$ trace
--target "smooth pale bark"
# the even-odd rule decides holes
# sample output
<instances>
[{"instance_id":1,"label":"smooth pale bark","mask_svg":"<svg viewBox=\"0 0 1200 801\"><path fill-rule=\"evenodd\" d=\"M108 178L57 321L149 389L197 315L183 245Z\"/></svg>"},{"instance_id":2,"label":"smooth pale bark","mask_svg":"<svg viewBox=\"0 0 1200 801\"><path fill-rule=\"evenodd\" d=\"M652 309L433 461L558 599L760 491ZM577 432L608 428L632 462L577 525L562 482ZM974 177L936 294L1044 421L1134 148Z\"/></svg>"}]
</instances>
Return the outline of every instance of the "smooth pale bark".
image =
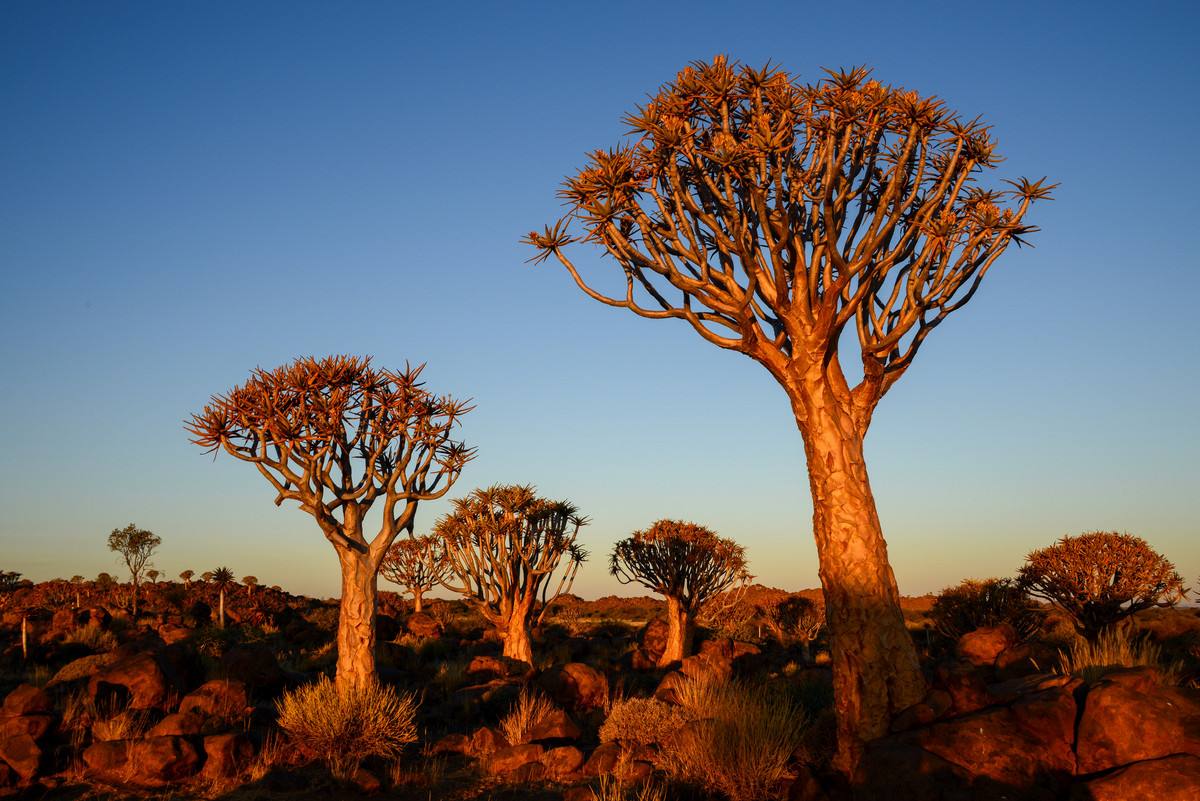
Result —
<instances>
[{"instance_id":1,"label":"smooth pale bark","mask_svg":"<svg viewBox=\"0 0 1200 801\"><path fill-rule=\"evenodd\" d=\"M223 586L219 591L219 627L224 630L225 627L225 590Z\"/></svg>"},{"instance_id":2,"label":"smooth pale bark","mask_svg":"<svg viewBox=\"0 0 1200 801\"><path fill-rule=\"evenodd\" d=\"M502 632L503 640L503 656L532 664L533 660L528 618L529 618L528 610L518 608L510 615L506 629Z\"/></svg>"},{"instance_id":3,"label":"smooth pale bark","mask_svg":"<svg viewBox=\"0 0 1200 801\"><path fill-rule=\"evenodd\" d=\"M694 635L694 626L690 615L685 606L678 598L667 596L667 613L668 635L665 649L657 664L661 667L665 667L686 657L690 652Z\"/></svg>"},{"instance_id":4,"label":"smooth pale bark","mask_svg":"<svg viewBox=\"0 0 1200 801\"><path fill-rule=\"evenodd\" d=\"M838 732L837 768L849 773L857 763L864 743L887 733L892 716L921 700L926 689L915 646L902 618L896 582L889 560L863 456L863 439L870 416L870 408L856 416L847 396L819 380L788 387L804 442L814 509L814 528L830 638Z\"/></svg>"},{"instance_id":5,"label":"smooth pale bark","mask_svg":"<svg viewBox=\"0 0 1200 801\"><path fill-rule=\"evenodd\" d=\"M414 608L414 614L418 614L422 612L423 608L423 590L413 590L414 602L413 600Z\"/></svg>"},{"instance_id":6,"label":"smooth pale bark","mask_svg":"<svg viewBox=\"0 0 1200 801\"><path fill-rule=\"evenodd\" d=\"M341 567L342 584L337 639L337 657L335 686L343 697L368 687L376 681L375 651L376 643L376 618L377 572L369 554L346 547L338 547L337 551Z\"/></svg>"}]
</instances>

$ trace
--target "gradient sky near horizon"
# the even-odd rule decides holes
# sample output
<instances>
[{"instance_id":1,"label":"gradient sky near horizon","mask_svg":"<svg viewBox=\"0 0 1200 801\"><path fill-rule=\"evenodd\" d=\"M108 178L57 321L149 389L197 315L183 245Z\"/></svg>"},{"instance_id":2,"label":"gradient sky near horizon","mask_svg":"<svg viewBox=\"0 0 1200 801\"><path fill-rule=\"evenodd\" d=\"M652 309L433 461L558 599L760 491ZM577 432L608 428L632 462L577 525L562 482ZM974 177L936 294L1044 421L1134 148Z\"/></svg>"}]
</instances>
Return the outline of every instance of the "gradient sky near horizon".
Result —
<instances>
[{"instance_id":1,"label":"gradient sky near horizon","mask_svg":"<svg viewBox=\"0 0 1200 801\"><path fill-rule=\"evenodd\" d=\"M757 579L789 590L818 585L803 450L785 396L758 364L704 343L682 323L646 321L589 301L555 265L530 266L520 236L559 215L558 183L590 150L620 141L623 115L689 62L722 53L755 65L771 60L811 80L825 67L871 64L878 79L942 97L965 116L984 115L1007 158L995 177L1051 176L1062 188L1034 213L1036 248L1006 252L974 300L933 333L910 371L882 402L868 439L868 465L901 591L922 594L967 578L1014 574L1028 551L1068 534L1097 529L1136 532L1172 559L1191 585L1200 577L1200 411L1196 136L1200 61L1194 4L688 3L290 3L8 2L0 5L0 446L0 566L38 580L118 569L104 543L109 530L132 521L163 536L155 564L168 575L224 565L300 593L337 595L339 574L329 545L302 511L274 507L269 486L248 466L189 445L181 420L249 373L306 354L371 353L381 365L426 361L429 387L476 400L462 435L480 450L454 494L495 482L534 482L545 495L572 499L593 521L582 536L594 555L575 586L586 597L624 591L604 569L612 542L660 517L700 521L745 544ZM420 531L445 508L434 503L418 515Z\"/></svg>"}]
</instances>

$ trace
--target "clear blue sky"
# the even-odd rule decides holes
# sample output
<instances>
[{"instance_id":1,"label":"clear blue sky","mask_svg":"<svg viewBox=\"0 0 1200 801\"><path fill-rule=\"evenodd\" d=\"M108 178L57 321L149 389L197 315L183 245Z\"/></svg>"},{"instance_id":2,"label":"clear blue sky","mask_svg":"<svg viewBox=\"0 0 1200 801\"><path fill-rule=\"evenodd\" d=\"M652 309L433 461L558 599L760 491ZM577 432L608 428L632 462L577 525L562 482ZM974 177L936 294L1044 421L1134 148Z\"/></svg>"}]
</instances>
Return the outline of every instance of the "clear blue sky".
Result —
<instances>
[{"instance_id":1,"label":"clear blue sky","mask_svg":"<svg viewBox=\"0 0 1200 801\"><path fill-rule=\"evenodd\" d=\"M157 563L168 575L220 565L307 593L336 594L338 570L329 546L303 512L274 508L269 487L247 464L207 457L188 442L180 421L257 365L274 366L301 354L366 353L387 366L426 360L429 386L477 400L463 435L480 450L457 489L497 482L535 482L546 494L573 499L594 521L584 536L595 555L576 585L587 597L618 590L603 568L611 542L659 517L688 517L744 542L759 580L790 589L817 584L802 447L783 394L756 363L704 343L682 324L641 320L585 299L559 268L529 266L519 236L558 215L557 186L590 149L618 142L622 115L688 62L722 53L756 64L770 59L810 79L824 66L874 65L878 79L944 97L954 109L990 120L1007 158L998 176L1048 175L1063 184L1054 202L1036 209L1037 249L1008 252L972 303L939 329L878 411L867 445L872 479L902 592L934 591L967 576L1012 575L1028 550L1087 529L1137 532L1174 560L1190 584L1200 575L1197 272L1197 16L1190 3L825 4L794 2L733 3L356 4L7 2L0 6L0 276L0 567L41 579L117 568L103 542L111 528L133 521L164 537ZM428 506L417 521L425 529L442 509Z\"/></svg>"}]
</instances>

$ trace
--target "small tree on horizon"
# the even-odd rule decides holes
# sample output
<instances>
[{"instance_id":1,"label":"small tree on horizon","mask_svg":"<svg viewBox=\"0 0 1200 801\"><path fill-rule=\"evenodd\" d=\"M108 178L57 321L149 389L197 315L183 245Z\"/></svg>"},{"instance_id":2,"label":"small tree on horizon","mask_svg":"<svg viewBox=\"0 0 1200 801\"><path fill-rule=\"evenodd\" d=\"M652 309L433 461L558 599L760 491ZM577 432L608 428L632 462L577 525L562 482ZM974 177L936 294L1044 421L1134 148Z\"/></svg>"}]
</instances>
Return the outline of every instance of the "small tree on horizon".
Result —
<instances>
[{"instance_id":1,"label":"small tree on horizon","mask_svg":"<svg viewBox=\"0 0 1200 801\"><path fill-rule=\"evenodd\" d=\"M246 586L247 592L247 597L252 596L254 588L258 585L259 582L256 576L250 575L242 578L242 583Z\"/></svg>"},{"instance_id":2,"label":"small tree on horizon","mask_svg":"<svg viewBox=\"0 0 1200 801\"><path fill-rule=\"evenodd\" d=\"M1019 588L1033 596L1047 601L1065 612L1070 618L1077 634L1094 643L1102 632L1117 622L1142 610L1154 607L1170 607L1184 599L1187 593L1180 575L1169 560L1159 554L1142 538L1123 533L1096 531L1074 536L1065 536L1053 545L1031 552L1018 575Z\"/></svg>"},{"instance_id":3,"label":"small tree on horizon","mask_svg":"<svg viewBox=\"0 0 1200 801\"><path fill-rule=\"evenodd\" d=\"M190 584L195 574L194 570L188 569L183 571L179 574L179 578L183 581L186 587L190 586Z\"/></svg>"},{"instance_id":4,"label":"small tree on horizon","mask_svg":"<svg viewBox=\"0 0 1200 801\"><path fill-rule=\"evenodd\" d=\"M109 550L119 554L130 572L131 580L132 615L135 620L138 614L139 600L139 587L143 573L153 553L161 543L161 537L148 530L141 529L132 523L121 529L113 529L107 540Z\"/></svg>"},{"instance_id":5,"label":"small tree on horizon","mask_svg":"<svg viewBox=\"0 0 1200 801\"><path fill-rule=\"evenodd\" d=\"M276 506L291 500L312 516L338 557L342 579L337 641L336 686L345 698L377 682L375 662L377 574L382 560L398 534L412 525L420 502L444 497L475 452L453 438L460 419L471 407L447 395L435 396L419 380L424 365L394 371L372 367L369 357L333 356L324 358L303 358L272 370L256 369L246 383L216 397L186 424L194 443L211 452L222 450L254 465L276 491ZM364 533L364 519L378 501L382 507L378 532L369 540Z\"/></svg>"},{"instance_id":6,"label":"small tree on horizon","mask_svg":"<svg viewBox=\"0 0 1200 801\"><path fill-rule=\"evenodd\" d=\"M145 574L152 584L156 584L158 579L160 575L162 575L160 571L156 569L147 570Z\"/></svg>"},{"instance_id":7,"label":"small tree on horizon","mask_svg":"<svg viewBox=\"0 0 1200 801\"><path fill-rule=\"evenodd\" d=\"M828 72L824 79L807 85L772 65L757 69L721 58L691 64L626 119L633 141L609 150L595 150L561 190L569 210L559 221L524 239L538 250L534 262L556 258L587 297L646 318L681 320L712 345L744 354L762 364L787 395L804 444L821 580L828 610L838 727L836 768L851 773L866 741L887 734L892 716L922 699L926 686L903 614L865 464L864 441L878 402L908 369L930 332L970 300L1001 253L1036 230L1024 221L1030 205L1051 195L1047 181L1016 180L1005 192L980 185L980 179L1001 161L987 125L951 112L941 100L874 81L866 67ZM608 279L586 280L566 252L576 242L600 246ZM844 369L842 350L859 345Z\"/></svg>"},{"instance_id":8,"label":"small tree on horizon","mask_svg":"<svg viewBox=\"0 0 1200 801\"><path fill-rule=\"evenodd\" d=\"M658 662L660 668L679 661L691 653L696 616L704 605L723 593L750 580L743 547L732 540L719 537L709 528L689 522L672 520L658 520L645 530L636 531L629 537L616 543L610 558L610 573L622 584L638 583L666 597L668 632L666 647Z\"/></svg>"},{"instance_id":9,"label":"small tree on horizon","mask_svg":"<svg viewBox=\"0 0 1200 801\"><path fill-rule=\"evenodd\" d=\"M433 533L444 541L449 569L459 583L444 582L448 589L459 593L497 628L503 640L503 656L533 664L530 627L539 625L553 602L571 589L580 564L587 559L587 553L576 541L580 528L588 523L572 503L539 498L533 485L498 485L475 490L464 498L454 500L452 511L438 520ZM556 585L552 575L561 564L563 568Z\"/></svg>"},{"instance_id":10,"label":"small tree on horizon","mask_svg":"<svg viewBox=\"0 0 1200 801\"><path fill-rule=\"evenodd\" d=\"M234 582L234 573L228 567L220 567L206 574L212 578L208 579L218 587L219 595L219 628L224 629L226 625L225 604L225 596L227 587Z\"/></svg>"},{"instance_id":11,"label":"small tree on horizon","mask_svg":"<svg viewBox=\"0 0 1200 801\"><path fill-rule=\"evenodd\" d=\"M387 580L404 588L414 596L414 614L423 612L423 595L441 584L451 575L451 568L446 556L446 546L443 538L429 535L418 537L399 538L392 546L381 565L381 573Z\"/></svg>"}]
</instances>

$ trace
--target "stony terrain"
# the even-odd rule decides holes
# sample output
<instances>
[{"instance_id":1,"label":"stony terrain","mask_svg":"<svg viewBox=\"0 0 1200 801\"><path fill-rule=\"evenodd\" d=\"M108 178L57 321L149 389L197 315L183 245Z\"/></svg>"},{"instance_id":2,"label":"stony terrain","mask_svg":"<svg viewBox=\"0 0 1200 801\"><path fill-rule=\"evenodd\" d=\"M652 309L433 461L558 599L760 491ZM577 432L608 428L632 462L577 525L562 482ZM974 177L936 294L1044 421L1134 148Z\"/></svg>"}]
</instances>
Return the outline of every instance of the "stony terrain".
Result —
<instances>
[{"instance_id":1,"label":"stony terrain","mask_svg":"<svg viewBox=\"0 0 1200 801\"><path fill-rule=\"evenodd\" d=\"M1161 647L1163 665L1059 672L1057 656L1065 638L1060 620L1044 611L1040 631L1024 641L1007 625L978 629L953 642L936 634L925 617L932 599L906 599L905 614L926 663L931 689L926 699L898 718L891 735L870 745L852 792L828 767L832 721L828 659L821 636L808 647L778 642L762 613L789 593L756 586L704 632L695 654L667 671L653 667L666 635L653 598L564 599L536 635L536 665L506 660L489 629L458 602L434 601L427 613L411 614L399 595L382 593L378 659L384 682L420 693L419 738L398 761L367 761L346 780L334 779L324 764L289 741L276 725L276 699L332 667L337 602L293 596L277 588L233 586L227 591L225 629L215 622L217 588L200 581L147 585L138 620L127 614L128 587L59 582L21 586L0 598L0 699L0 794L52 799L136 794L238 799L355 797L366 793L395 799L633 799L637 781L648 780L667 798L721 798L709 788L669 779L669 726L656 736L657 715L669 718L689 678L769 682L784 689L806 712L805 738L773 793L791 799L1130 799L1194 799L1200 784L1200 614L1194 609L1158 610L1140 615L1135 626ZM552 703L513 742L505 737L505 722L524 692L535 690Z\"/></svg>"}]
</instances>

